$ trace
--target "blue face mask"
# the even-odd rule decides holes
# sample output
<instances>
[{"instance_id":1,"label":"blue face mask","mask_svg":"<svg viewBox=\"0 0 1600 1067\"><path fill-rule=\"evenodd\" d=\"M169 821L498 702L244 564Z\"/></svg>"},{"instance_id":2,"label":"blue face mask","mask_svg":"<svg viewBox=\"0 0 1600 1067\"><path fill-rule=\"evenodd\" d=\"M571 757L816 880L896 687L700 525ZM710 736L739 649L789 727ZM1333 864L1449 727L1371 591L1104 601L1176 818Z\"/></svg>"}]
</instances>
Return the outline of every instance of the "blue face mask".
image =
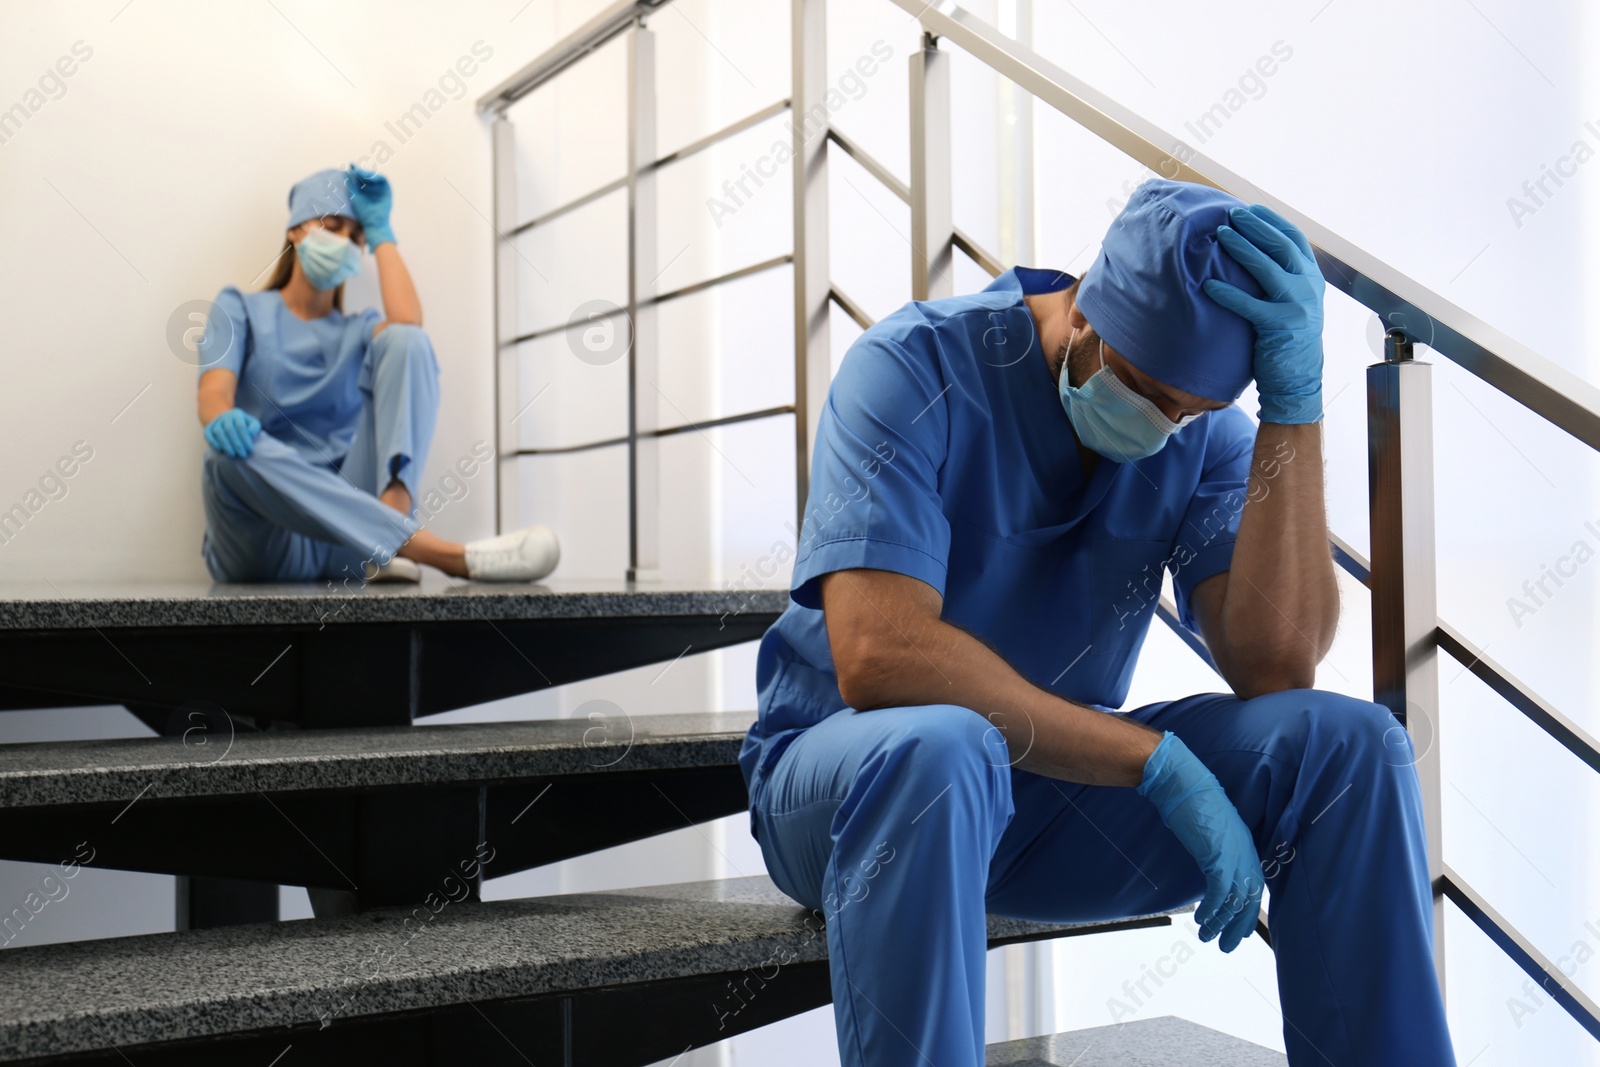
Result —
<instances>
[{"instance_id":1,"label":"blue face mask","mask_svg":"<svg viewBox=\"0 0 1600 1067\"><path fill-rule=\"evenodd\" d=\"M1115 461L1131 461L1148 457L1158 452L1172 435L1199 416L1189 415L1174 423L1166 417L1155 403L1130 388L1105 364L1101 340L1101 368L1079 387L1071 386L1065 360L1060 373L1058 387L1062 403L1081 443L1102 456Z\"/></svg>"},{"instance_id":2,"label":"blue face mask","mask_svg":"<svg viewBox=\"0 0 1600 1067\"><path fill-rule=\"evenodd\" d=\"M360 270L360 252L352 240L321 228L311 228L296 247L297 255L309 282L318 290L329 290L352 277Z\"/></svg>"}]
</instances>

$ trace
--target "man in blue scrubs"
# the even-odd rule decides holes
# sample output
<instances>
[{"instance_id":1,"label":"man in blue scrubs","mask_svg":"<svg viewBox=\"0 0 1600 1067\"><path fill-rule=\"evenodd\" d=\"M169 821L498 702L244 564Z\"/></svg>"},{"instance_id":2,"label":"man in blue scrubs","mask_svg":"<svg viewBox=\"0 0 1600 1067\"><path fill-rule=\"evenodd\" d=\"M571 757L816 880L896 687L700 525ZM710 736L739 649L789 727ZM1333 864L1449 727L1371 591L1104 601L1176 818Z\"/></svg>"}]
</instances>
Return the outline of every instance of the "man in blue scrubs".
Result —
<instances>
[{"instance_id":1,"label":"man in blue scrubs","mask_svg":"<svg viewBox=\"0 0 1600 1067\"><path fill-rule=\"evenodd\" d=\"M1083 278L1016 267L977 295L910 304L867 331L845 356L820 416L789 607L763 638L758 657L759 718L741 752L755 833L777 886L825 916L840 1055L844 1065L978 1067L984 1059L985 912L1041 921L1100 921L1194 904L1202 936L1229 952L1253 931L1266 887L1289 1062L1296 1067L1452 1067L1454 1061L1432 959L1432 903L1414 751L1406 732L1382 706L1313 688L1315 668L1332 643L1339 609L1324 510L1321 449L1322 279L1305 236L1275 213L1202 186L1153 180L1136 191ZM1231 693L1197 695L1117 713L1160 594L1163 570L1171 573L1181 621L1203 636ZM1261 401L1259 426L1232 403L1253 379Z\"/></svg>"}]
</instances>

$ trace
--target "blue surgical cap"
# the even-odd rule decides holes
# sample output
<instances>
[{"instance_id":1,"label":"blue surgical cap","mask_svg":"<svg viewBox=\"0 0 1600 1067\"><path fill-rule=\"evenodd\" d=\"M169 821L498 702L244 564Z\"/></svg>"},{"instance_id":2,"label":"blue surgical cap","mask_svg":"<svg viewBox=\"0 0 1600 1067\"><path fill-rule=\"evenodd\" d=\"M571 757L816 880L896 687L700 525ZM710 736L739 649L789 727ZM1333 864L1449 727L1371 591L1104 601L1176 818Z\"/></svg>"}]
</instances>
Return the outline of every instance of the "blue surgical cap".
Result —
<instances>
[{"instance_id":1,"label":"blue surgical cap","mask_svg":"<svg viewBox=\"0 0 1600 1067\"><path fill-rule=\"evenodd\" d=\"M353 219L357 217L351 203L346 171L339 169L325 169L308 176L293 185L288 196L290 215L285 228L290 229L310 219L331 215L340 215Z\"/></svg>"},{"instance_id":2,"label":"blue surgical cap","mask_svg":"<svg viewBox=\"0 0 1600 1067\"><path fill-rule=\"evenodd\" d=\"M1214 302L1200 287L1207 278L1220 278L1259 298L1265 296L1256 280L1222 248L1216 237L1216 227L1228 221L1228 210L1245 205L1240 199L1206 185L1155 179L1140 185L1106 233L1098 258L1082 279L1075 301L1100 337L1141 371L1174 388L1213 400L1233 402L1251 380L1255 332L1248 320Z\"/></svg>"}]
</instances>

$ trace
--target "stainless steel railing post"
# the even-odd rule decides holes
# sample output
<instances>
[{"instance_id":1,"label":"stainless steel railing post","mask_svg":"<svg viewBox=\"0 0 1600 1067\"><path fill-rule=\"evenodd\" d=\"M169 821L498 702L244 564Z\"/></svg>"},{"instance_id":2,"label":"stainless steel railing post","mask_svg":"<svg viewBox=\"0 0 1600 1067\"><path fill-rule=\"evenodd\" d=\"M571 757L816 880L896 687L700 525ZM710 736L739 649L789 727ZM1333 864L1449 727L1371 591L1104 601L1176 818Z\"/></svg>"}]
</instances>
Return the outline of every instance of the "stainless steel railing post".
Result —
<instances>
[{"instance_id":1,"label":"stainless steel railing post","mask_svg":"<svg viewBox=\"0 0 1600 1067\"><path fill-rule=\"evenodd\" d=\"M496 112L491 125L492 207L495 234L493 272L493 379L495 470L495 533L500 533L509 525L520 525L516 476L506 479L506 462L514 462L520 444L507 410L518 405L520 374L517 345L513 339L517 335L518 281L515 236L507 236L516 224L515 128L503 112ZM511 368L509 384L504 381L508 362Z\"/></svg>"},{"instance_id":2,"label":"stainless steel railing post","mask_svg":"<svg viewBox=\"0 0 1600 1067\"><path fill-rule=\"evenodd\" d=\"M657 276L656 77L654 36L640 18L627 33L628 96L627 100L628 320L629 341L628 358L629 581L655 581L660 579L660 439L654 432L660 424L657 393L659 350L653 294Z\"/></svg>"},{"instance_id":3,"label":"stainless steel railing post","mask_svg":"<svg viewBox=\"0 0 1600 1067\"><path fill-rule=\"evenodd\" d=\"M950 57L938 49L936 36L924 33L921 48L910 57L910 166L912 270L912 299L925 300L953 296L953 222Z\"/></svg>"},{"instance_id":4,"label":"stainless steel railing post","mask_svg":"<svg viewBox=\"0 0 1600 1067\"><path fill-rule=\"evenodd\" d=\"M826 57L826 0L791 0L791 71L790 129L792 134L793 290L796 518L794 531L798 544L808 496L812 442L832 377L829 331L830 278L827 150L830 115L825 100L828 91Z\"/></svg>"},{"instance_id":5,"label":"stainless steel railing post","mask_svg":"<svg viewBox=\"0 0 1600 1067\"><path fill-rule=\"evenodd\" d=\"M1437 624L1431 365L1412 359L1412 342L1396 329L1386 336L1385 360L1367 369L1374 701L1389 708L1409 732L1423 800L1429 873L1433 889L1433 936L1436 968L1443 989L1444 967L1442 821L1436 628ZM1412 761L1402 745L1390 745L1386 759Z\"/></svg>"}]
</instances>

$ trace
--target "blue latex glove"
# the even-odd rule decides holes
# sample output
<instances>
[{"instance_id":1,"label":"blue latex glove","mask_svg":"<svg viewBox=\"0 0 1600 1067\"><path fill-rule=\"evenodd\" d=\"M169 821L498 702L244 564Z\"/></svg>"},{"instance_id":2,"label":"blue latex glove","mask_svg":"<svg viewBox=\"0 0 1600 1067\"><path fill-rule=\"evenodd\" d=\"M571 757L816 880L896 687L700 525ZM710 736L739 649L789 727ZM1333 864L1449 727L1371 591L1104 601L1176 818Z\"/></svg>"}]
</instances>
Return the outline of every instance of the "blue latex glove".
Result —
<instances>
[{"instance_id":1,"label":"blue latex glove","mask_svg":"<svg viewBox=\"0 0 1600 1067\"><path fill-rule=\"evenodd\" d=\"M261 423L255 416L234 407L215 417L204 428L204 436L207 442L219 452L236 459L246 458L253 452L254 440L261 430Z\"/></svg>"},{"instance_id":2,"label":"blue latex glove","mask_svg":"<svg viewBox=\"0 0 1600 1067\"><path fill-rule=\"evenodd\" d=\"M1220 949L1229 953L1255 929L1264 884L1258 855L1249 831L1218 780L1174 733L1167 731L1145 765L1142 782L1135 790L1155 804L1164 822L1196 860L1207 881L1207 889L1195 913L1202 941L1209 941L1221 934Z\"/></svg>"},{"instance_id":3,"label":"blue latex glove","mask_svg":"<svg viewBox=\"0 0 1600 1067\"><path fill-rule=\"evenodd\" d=\"M1201 285L1205 293L1219 304L1253 323L1257 336L1252 366L1260 397L1260 421L1284 424L1313 423L1321 420L1323 293L1325 284L1306 236L1293 224L1262 204L1232 209L1229 214L1232 225L1218 226L1217 235L1222 247L1256 279L1268 299L1259 299L1224 281L1209 278Z\"/></svg>"},{"instance_id":4,"label":"blue latex glove","mask_svg":"<svg viewBox=\"0 0 1600 1067\"><path fill-rule=\"evenodd\" d=\"M347 170L346 181L351 198L352 207L363 229L368 250L374 250L382 243L395 241L395 236L389 222L393 199L392 189L387 178L373 171L357 167L351 164Z\"/></svg>"}]
</instances>

